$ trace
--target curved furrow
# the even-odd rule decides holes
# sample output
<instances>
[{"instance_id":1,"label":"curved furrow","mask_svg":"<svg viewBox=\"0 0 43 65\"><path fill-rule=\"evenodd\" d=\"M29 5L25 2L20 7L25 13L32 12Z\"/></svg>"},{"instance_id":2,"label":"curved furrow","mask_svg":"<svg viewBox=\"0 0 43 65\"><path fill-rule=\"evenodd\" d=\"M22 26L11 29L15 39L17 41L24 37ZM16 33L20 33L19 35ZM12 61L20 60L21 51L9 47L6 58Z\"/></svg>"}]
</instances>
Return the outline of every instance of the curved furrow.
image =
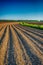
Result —
<instances>
[{"instance_id":1,"label":"curved furrow","mask_svg":"<svg viewBox=\"0 0 43 65\"><path fill-rule=\"evenodd\" d=\"M18 40L13 29L12 28L11 26L12 36L14 49L14 55L16 62L17 65L25 65L25 63L23 59L21 50L18 43ZM13 37L14 37L14 38L13 39Z\"/></svg>"},{"instance_id":2,"label":"curved furrow","mask_svg":"<svg viewBox=\"0 0 43 65\"><path fill-rule=\"evenodd\" d=\"M35 40L37 45L42 48L43 51L43 39L41 40L41 38L19 27L16 26L19 30L21 30L29 36L34 40ZM38 37L38 38L37 37ZM40 40L41 40L41 41Z\"/></svg>"},{"instance_id":3,"label":"curved furrow","mask_svg":"<svg viewBox=\"0 0 43 65\"><path fill-rule=\"evenodd\" d=\"M17 34L19 42L20 42L20 48L22 49L23 57L24 61L25 59L25 65L32 65L32 63L29 55L28 55L26 50L21 40L18 35L19 34Z\"/></svg>"},{"instance_id":4,"label":"curved furrow","mask_svg":"<svg viewBox=\"0 0 43 65\"><path fill-rule=\"evenodd\" d=\"M29 56L32 63L32 65L39 65L37 64L41 65L41 61L39 59L36 55L36 54L33 53L30 47L30 44L29 46L27 42L17 30L14 26L14 28L15 30L22 43L22 44L24 47L28 56ZM21 33L22 33L22 32L21 31Z\"/></svg>"},{"instance_id":5,"label":"curved furrow","mask_svg":"<svg viewBox=\"0 0 43 65\"><path fill-rule=\"evenodd\" d=\"M31 52L32 50L34 54L39 58L43 65L43 55L35 44L33 44L33 42L23 34L23 32L15 27L14 27L18 32L21 36L27 43L28 44L27 47L29 45ZM36 53L37 53L37 54L36 55Z\"/></svg>"},{"instance_id":6,"label":"curved furrow","mask_svg":"<svg viewBox=\"0 0 43 65\"><path fill-rule=\"evenodd\" d=\"M4 62L6 52L7 48L7 46L9 39L9 28L7 26L7 30L5 36L3 40L3 42L1 42L0 49L0 65L5 65Z\"/></svg>"},{"instance_id":7,"label":"curved furrow","mask_svg":"<svg viewBox=\"0 0 43 65\"><path fill-rule=\"evenodd\" d=\"M34 28L27 27L19 25L16 25L26 30L27 31L39 36L43 38L43 32L42 34L43 30L40 34L38 31L34 30Z\"/></svg>"},{"instance_id":8,"label":"curved furrow","mask_svg":"<svg viewBox=\"0 0 43 65\"><path fill-rule=\"evenodd\" d=\"M21 46L21 44L18 39L17 35L14 29L11 27L12 35L14 37L13 40L13 44L15 51L15 57L14 55L16 62L16 64L19 65L32 65L30 60L28 56L26 55L25 51L22 50L20 44ZM24 56L24 54L25 54L25 55Z\"/></svg>"},{"instance_id":9,"label":"curved furrow","mask_svg":"<svg viewBox=\"0 0 43 65\"><path fill-rule=\"evenodd\" d=\"M37 33L43 34L43 30L37 29L36 28L27 27L29 29L30 28L30 30L36 31ZM26 27L26 26L25 26Z\"/></svg>"},{"instance_id":10,"label":"curved furrow","mask_svg":"<svg viewBox=\"0 0 43 65\"><path fill-rule=\"evenodd\" d=\"M28 29L26 30L26 27L25 30L29 32L30 32L42 38L43 38L43 34L41 34L35 31L29 29L28 31Z\"/></svg>"},{"instance_id":11,"label":"curved furrow","mask_svg":"<svg viewBox=\"0 0 43 65\"><path fill-rule=\"evenodd\" d=\"M40 30L40 29L31 28L32 30L36 31L37 33L43 34L43 30ZM30 28L30 27L29 27Z\"/></svg>"},{"instance_id":12,"label":"curved furrow","mask_svg":"<svg viewBox=\"0 0 43 65\"><path fill-rule=\"evenodd\" d=\"M39 48L42 54L43 54L43 46L37 42L37 41L32 38L34 37L32 37L26 33L24 32L23 32L25 36L26 34L26 38L27 37Z\"/></svg>"},{"instance_id":13,"label":"curved furrow","mask_svg":"<svg viewBox=\"0 0 43 65\"><path fill-rule=\"evenodd\" d=\"M42 40L40 41L43 41L43 37L42 38L38 35L36 35L36 34L32 32L32 29L31 31L29 30L24 29L25 27L24 28L20 27L23 29L28 32L32 33L32 35L35 34L33 35L38 36L37 39L38 37ZM20 28L19 25L18 27ZM43 34L41 35L43 36ZM34 32L35 32L35 31L34 30Z\"/></svg>"},{"instance_id":14,"label":"curved furrow","mask_svg":"<svg viewBox=\"0 0 43 65\"><path fill-rule=\"evenodd\" d=\"M30 65L28 64L32 65L30 59L29 58L31 57L28 56L24 47L21 40L20 39L15 30L14 31L16 35L18 40L18 44L20 45L20 49L22 50L22 54L24 61L25 59L25 64L28 65ZM13 26L12 27L14 30Z\"/></svg>"},{"instance_id":15,"label":"curved furrow","mask_svg":"<svg viewBox=\"0 0 43 65\"><path fill-rule=\"evenodd\" d=\"M24 34L25 35L35 44L36 44L39 49L40 49L41 53L43 53L43 46L36 41L38 40L34 40L34 38L22 29L22 31ZM21 30L20 28L19 30Z\"/></svg>"},{"instance_id":16,"label":"curved furrow","mask_svg":"<svg viewBox=\"0 0 43 65\"><path fill-rule=\"evenodd\" d=\"M4 37L6 32L7 26L6 26L1 30L0 35L0 44L2 41L3 37Z\"/></svg>"}]
</instances>

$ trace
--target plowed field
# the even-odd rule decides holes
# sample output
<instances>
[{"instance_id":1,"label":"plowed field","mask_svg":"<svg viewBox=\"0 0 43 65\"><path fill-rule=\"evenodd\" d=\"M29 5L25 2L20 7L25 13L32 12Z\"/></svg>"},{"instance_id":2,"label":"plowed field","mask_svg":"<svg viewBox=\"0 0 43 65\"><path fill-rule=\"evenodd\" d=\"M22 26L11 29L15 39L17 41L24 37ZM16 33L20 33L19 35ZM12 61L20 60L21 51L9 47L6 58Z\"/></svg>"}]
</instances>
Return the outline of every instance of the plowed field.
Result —
<instances>
[{"instance_id":1,"label":"plowed field","mask_svg":"<svg viewBox=\"0 0 43 65\"><path fill-rule=\"evenodd\" d=\"M43 30L36 29L24 26L22 26L16 22L17 23L1 23L0 26L0 65L43 65Z\"/></svg>"}]
</instances>

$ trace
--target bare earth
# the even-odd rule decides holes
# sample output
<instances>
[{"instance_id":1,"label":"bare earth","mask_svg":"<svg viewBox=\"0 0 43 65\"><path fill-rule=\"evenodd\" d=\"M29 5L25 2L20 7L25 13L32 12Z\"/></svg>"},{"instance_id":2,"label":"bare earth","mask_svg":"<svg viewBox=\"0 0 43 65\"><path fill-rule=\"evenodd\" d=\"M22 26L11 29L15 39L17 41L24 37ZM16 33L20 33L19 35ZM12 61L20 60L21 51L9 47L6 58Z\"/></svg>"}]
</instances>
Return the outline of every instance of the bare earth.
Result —
<instances>
[{"instance_id":1,"label":"bare earth","mask_svg":"<svg viewBox=\"0 0 43 65\"><path fill-rule=\"evenodd\" d=\"M13 22L9 23L0 23L0 65L43 65L43 30L34 29L29 27L19 25L19 24L20 23L16 22L11 23Z\"/></svg>"}]
</instances>

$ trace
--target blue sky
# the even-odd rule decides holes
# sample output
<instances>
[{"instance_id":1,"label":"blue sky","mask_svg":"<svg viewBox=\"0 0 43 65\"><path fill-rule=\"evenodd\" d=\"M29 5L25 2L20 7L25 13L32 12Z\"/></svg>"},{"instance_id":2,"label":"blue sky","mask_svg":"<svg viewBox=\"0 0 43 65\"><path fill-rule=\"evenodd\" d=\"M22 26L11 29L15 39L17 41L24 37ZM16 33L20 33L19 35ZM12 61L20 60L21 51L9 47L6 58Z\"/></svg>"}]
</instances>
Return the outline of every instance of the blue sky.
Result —
<instances>
[{"instance_id":1,"label":"blue sky","mask_svg":"<svg viewBox=\"0 0 43 65\"><path fill-rule=\"evenodd\" d=\"M22 20L43 20L43 0L0 0L0 19L4 19L15 20L21 19Z\"/></svg>"}]
</instances>

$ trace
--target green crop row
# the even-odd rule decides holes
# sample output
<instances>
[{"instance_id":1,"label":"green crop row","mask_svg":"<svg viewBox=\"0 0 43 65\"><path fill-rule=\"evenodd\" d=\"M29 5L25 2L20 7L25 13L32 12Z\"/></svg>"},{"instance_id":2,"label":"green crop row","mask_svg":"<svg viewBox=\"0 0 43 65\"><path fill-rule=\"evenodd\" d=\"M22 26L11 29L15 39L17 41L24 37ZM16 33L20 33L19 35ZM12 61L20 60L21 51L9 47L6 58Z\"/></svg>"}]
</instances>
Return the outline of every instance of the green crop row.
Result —
<instances>
[{"instance_id":1,"label":"green crop row","mask_svg":"<svg viewBox=\"0 0 43 65\"><path fill-rule=\"evenodd\" d=\"M31 24L24 22L20 22L20 25L26 26L39 29L43 30L43 25L38 25L40 24L36 25L38 24Z\"/></svg>"}]
</instances>

